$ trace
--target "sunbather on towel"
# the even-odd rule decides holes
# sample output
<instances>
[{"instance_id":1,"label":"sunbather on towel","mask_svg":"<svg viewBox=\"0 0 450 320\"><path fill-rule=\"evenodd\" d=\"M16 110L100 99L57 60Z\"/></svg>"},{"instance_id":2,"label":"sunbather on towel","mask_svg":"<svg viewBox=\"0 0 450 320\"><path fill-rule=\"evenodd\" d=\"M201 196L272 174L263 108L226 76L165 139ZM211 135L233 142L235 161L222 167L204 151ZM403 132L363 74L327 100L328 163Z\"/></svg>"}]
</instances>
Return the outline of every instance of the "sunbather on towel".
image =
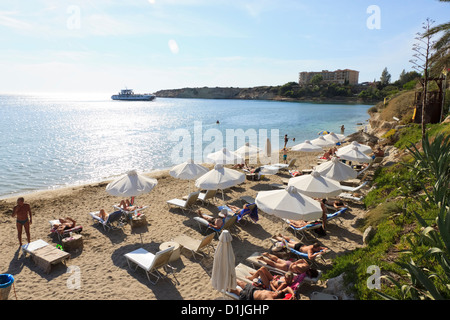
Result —
<instances>
[{"instance_id":1,"label":"sunbather on towel","mask_svg":"<svg viewBox=\"0 0 450 320\"><path fill-rule=\"evenodd\" d=\"M274 255L268 253L264 253L257 259L264 261L270 266L277 268L283 271L290 271L294 273L299 274L306 272L310 267L308 263L305 259L300 259L296 261L292 261L281 259Z\"/></svg>"},{"instance_id":2,"label":"sunbather on towel","mask_svg":"<svg viewBox=\"0 0 450 320\"><path fill-rule=\"evenodd\" d=\"M237 284L240 288L233 290L229 291L233 293L239 295L239 300L287 300L286 297L288 296L290 300L294 299L294 293L292 289L288 287L280 291L272 291L261 289L238 279Z\"/></svg>"},{"instance_id":3,"label":"sunbather on towel","mask_svg":"<svg viewBox=\"0 0 450 320\"><path fill-rule=\"evenodd\" d=\"M272 237L277 241L281 241L285 240L287 244L289 247L294 249L297 251L302 252L308 254L308 259L313 260L316 256L329 250L328 248L322 246L321 247L319 243L315 243L311 245L305 245L299 242L297 242L290 238L281 234Z\"/></svg>"},{"instance_id":4,"label":"sunbather on towel","mask_svg":"<svg viewBox=\"0 0 450 320\"><path fill-rule=\"evenodd\" d=\"M200 217L208 222L210 227L217 229L220 229L223 225L225 217L226 218L225 213L226 215L226 210L224 210L220 213L219 214L219 218L214 218L207 215L203 215L199 209L197 212L197 213Z\"/></svg>"},{"instance_id":5,"label":"sunbather on towel","mask_svg":"<svg viewBox=\"0 0 450 320\"><path fill-rule=\"evenodd\" d=\"M68 217L64 219L59 219L60 224L55 224L54 227L56 227L56 230L54 230L60 234L61 234L67 229L71 229L75 227L76 225L76 221Z\"/></svg>"}]
</instances>

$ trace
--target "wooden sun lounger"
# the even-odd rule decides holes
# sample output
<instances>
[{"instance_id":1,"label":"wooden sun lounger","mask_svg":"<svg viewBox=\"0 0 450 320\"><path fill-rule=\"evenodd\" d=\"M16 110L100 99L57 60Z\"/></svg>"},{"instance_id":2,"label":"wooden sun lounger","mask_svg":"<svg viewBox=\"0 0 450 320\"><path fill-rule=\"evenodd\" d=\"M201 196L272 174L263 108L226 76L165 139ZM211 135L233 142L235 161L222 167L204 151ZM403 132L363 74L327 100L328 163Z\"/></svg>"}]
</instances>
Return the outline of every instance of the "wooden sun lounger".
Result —
<instances>
[{"instance_id":1,"label":"wooden sun lounger","mask_svg":"<svg viewBox=\"0 0 450 320\"><path fill-rule=\"evenodd\" d=\"M42 240L38 240L25 245L23 245L22 248L24 252L30 254L35 264L39 266L42 269L48 274L51 270L51 266L65 261L70 258L70 253L66 252L55 247L49 244Z\"/></svg>"}]
</instances>

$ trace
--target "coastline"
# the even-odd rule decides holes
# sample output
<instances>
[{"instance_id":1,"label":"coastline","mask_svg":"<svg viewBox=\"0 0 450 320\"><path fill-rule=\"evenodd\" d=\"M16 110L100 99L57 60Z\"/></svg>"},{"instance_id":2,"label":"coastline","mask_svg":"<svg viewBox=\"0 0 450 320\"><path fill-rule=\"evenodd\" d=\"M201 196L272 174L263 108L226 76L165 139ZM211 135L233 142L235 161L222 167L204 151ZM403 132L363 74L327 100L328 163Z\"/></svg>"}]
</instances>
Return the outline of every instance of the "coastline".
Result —
<instances>
[{"instance_id":1,"label":"coastline","mask_svg":"<svg viewBox=\"0 0 450 320\"><path fill-rule=\"evenodd\" d=\"M36 192L26 196L25 201L30 204L33 214L33 223L31 227L32 240L42 239L54 246L59 241L51 235L49 221L60 218L71 217L83 227L83 249L73 254L66 266L62 264L52 267L51 273L46 274L29 259L25 258L18 245L14 220L11 215L16 198L0 199L0 240L2 244L2 255L0 267L3 272L12 274L15 278L15 290L19 300L120 300L124 299L137 300L209 300L222 299L222 294L214 290L210 284L211 258L205 259L205 263L201 264L184 252L173 265L177 270L174 278L170 275L168 280L160 280L156 286L149 284L145 274L128 268L124 254L140 247L155 253L161 244L171 240L182 233L199 240L204 236L194 219L195 213L183 213L178 209L168 208L166 201L175 198L180 199L192 190L193 182L173 179L166 169L148 175L157 178L159 184L149 193L136 198L137 204L150 206L144 211L148 223L146 227L132 229L127 224L123 229L106 232L101 227L94 225L89 213L104 208L112 213L112 206L121 200L104 192L107 182ZM236 263L246 263L245 259L254 253L268 251L271 245L270 236L280 232L287 233L279 219L260 213L260 221L237 226L232 234ZM317 262L320 269L325 270L331 266L331 259L339 255L362 245L362 234L354 227L354 223L365 212L359 205L353 205L340 223L330 223L328 236L316 239L332 250L325 258L325 262ZM269 184L276 183L280 184L288 175L267 176L260 182L247 180L243 184L225 191L225 203L242 206L240 197L244 195L255 197L260 190L272 190ZM316 160L318 154L311 154L289 151L288 158L297 157L298 169L309 168ZM66 284L72 275L65 269L69 266L76 266L80 269L82 280L80 289L68 289ZM326 284L321 282L314 285L304 285L301 298L307 300L311 292L325 290ZM199 205L200 211L214 216L218 214L217 206L222 205L222 199L218 200L212 205ZM212 243L217 246L217 237ZM26 239L23 234L24 244Z\"/></svg>"}]
</instances>

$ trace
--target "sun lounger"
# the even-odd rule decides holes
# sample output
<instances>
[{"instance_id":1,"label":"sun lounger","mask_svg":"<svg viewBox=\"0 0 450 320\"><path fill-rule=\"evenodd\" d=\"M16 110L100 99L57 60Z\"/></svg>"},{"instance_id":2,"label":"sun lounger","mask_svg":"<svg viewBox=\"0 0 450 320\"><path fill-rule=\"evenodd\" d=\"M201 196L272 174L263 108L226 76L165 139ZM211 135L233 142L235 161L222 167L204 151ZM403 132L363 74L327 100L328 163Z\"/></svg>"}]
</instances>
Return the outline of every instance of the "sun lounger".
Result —
<instances>
[{"instance_id":1,"label":"sun lounger","mask_svg":"<svg viewBox=\"0 0 450 320\"><path fill-rule=\"evenodd\" d=\"M155 255L149 252L142 248L140 248L124 255L127 260L128 265L131 269L133 264L136 266L135 270L139 267L143 269L146 273L148 279L154 286L159 280L165 276L158 271L161 268L165 269L169 268L173 274L173 269L169 263L170 258L175 247L168 247L170 248L157 252ZM149 276L151 275L156 278L156 281L152 281Z\"/></svg>"},{"instance_id":2,"label":"sun lounger","mask_svg":"<svg viewBox=\"0 0 450 320\"><path fill-rule=\"evenodd\" d=\"M120 221L123 215L122 211L119 210L109 214L106 221L102 219L99 215L100 211L90 212L89 214L93 220L95 225L96 224L101 224L103 227L105 231L113 230L118 229L123 225L121 221Z\"/></svg>"},{"instance_id":3,"label":"sun lounger","mask_svg":"<svg viewBox=\"0 0 450 320\"><path fill-rule=\"evenodd\" d=\"M368 181L366 181L364 182L358 186L357 187L353 187L345 186L341 185L341 189L345 191L353 193L354 192L356 192L364 187L368 184Z\"/></svg>"},{"instance_id":4,"label":"sun lounger","mask_svg":"<svg viewBox=\"0 0 450 320\"><path fill-rule=\"evenodd\" d=\"M76 226L73 228L63 230L62 234L57 231L57 228L60 223L59 219L54 219L56 220L50 220L49 222L51 226L51 230L50 231L52 235L57 235L59 240L61 240L65 237L66 237L72 233L77 233L79 234L83 229L83 227L81 226Z\"/></svg>"},{"instance_id":5,"label":"sun lounger","mask_svg":"<svg viewBox=\"0 0 450 320\"><path fill-rule=\"evenodd\" d=\"M304 236L306 236L305 232L308 231L314 230L320 228L322 225L322 221L317 221L311 222L304 226L299 228L292 225L291 225L289 220L288 219L284 219L285 222L289 225L288 228L290 228L295 234L299 239L303 239ZM343 208L335 212L327 214L327 222L337 218L343 213L349 209L347 208Z\"/></svg>"},{"instance_id":6,"label":"sun lounger","mask_svg":"<svg viewBox=\"0 0 450 320\"><path fill-rule=\"evenodd\" d=\"M210 230L214 231L218 237L222 231L225 230L229 230L233 227L237 220L237 215L232 215L234 216L228 216L220 229L216 228L210 226L208 222L204 219L200 217L194 217L194 218L198 223L201 230L202 227L206 227L206 230Z\"/></svg>"},{"instance_id":7,"label":"sun lounger","mask_svg":"<svg viewBox=\"0 0 450 320\"><path fill-rule=\"evenodd\" d=\"M211 233L203 238L202 240L198 240L190 237L186 235L182 235L175 237L174 241L178 243L185 249L189 250L194 258L195 259L196 254L202 256L203 259L210 254L210 249L214 249L212 242L215 234ZM204 250L208 248L208 252L205 255Z\"/></svg>"},{"instance_id":8,"label":"sun lounger","mask_svg":"<svg viewBox=\"0 0 450 320\"><path fill-rule=\"evenodd\" d=\"M214 203L218 190L208 190L205 192L200 192L198 198L202 203L202 204L206 204L204 203L206 202L210 203L209 202L211 199Z\"/></svg>"},{"instance_id":9,"label":"sun lounger","mask_svg":"<svg viewBox=\"0 0 450 320\"><path fill-rule=\"evenodd\" d=\"M280 170L286 170L294 168L296 168L295 162L298 159L294 158L293 159L292 158L288 164L281 163L273 164L272 166L280 168L278 169Z\"/></svg>"},{"instance_id":10,"label":"sun lounger","mask_svg":"<svg viewBox=\"0 0 450 320\"><path fill-rule=\"evenodd\" d=\"M342 193L339 195L339 199L340 198L353 201L356 202L362 202L362 201L364 198L364 196L359 196L361 197L354 196L350 193Z\"/></svg>"},{"instance_id":11,"label":"sun lounger","mask_svg":"<svg viewBox=\"0 0 450 320\"><path fill-rule=\"evenodd\" d=\"M140 213L138 212L142 211L149 207L148 206L138 207L134 210L127 210L120 207L118 206L120 205L113 205L113 208L118 211L119 210L123 212L123 213L128 215Z\"/></svg>"},{"instance_id":12,"label":"sun lounger","mask_svg":"<svg viewBox=\"0 0 450 320\"><path fill-rule=\"evenodd\" d=\"M186 200L178 199L172 199L167 201L167 203L169 207L169 209L171 205L179 208L183 211L184 214L185 210L191 211L195 204L199 196L200 192L198 191L190 193Z\"/></svg>"},{"instance_id":13,"label":"sun lounger","mask_svg":"<svg viewBox=\"0 0 450 320\"><path fill-rule=\"evenodd\" d=\"M41 268L47 273L49 273L51 269L51 266L65 261L70 258L70 253L66 252L55 247L40 239L27 244L22 246L22 250L27 254L30 254L35 264Z\"/></svg>"}]
</instances>

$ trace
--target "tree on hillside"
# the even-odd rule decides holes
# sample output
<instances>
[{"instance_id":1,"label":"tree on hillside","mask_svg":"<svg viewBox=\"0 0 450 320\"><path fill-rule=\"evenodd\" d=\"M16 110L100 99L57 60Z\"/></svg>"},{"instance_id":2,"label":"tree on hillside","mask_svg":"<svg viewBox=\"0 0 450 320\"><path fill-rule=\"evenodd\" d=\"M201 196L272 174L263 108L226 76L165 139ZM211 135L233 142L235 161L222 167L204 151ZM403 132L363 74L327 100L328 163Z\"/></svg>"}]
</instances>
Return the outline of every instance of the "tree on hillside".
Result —
<instances>
[{"instance_id":1,"label":"tree on hillside","mask_svg":"<svg viewBox=\"0 0 450 320\"><path fill-rule=\"evenodd\" d=\"M382 86L385 86L389 84L391 80L391 76L386 67L383 71L381 75L380 80Z\"/></svg>"},{"instance_id":2,"label":"tree on hillside","mask_svg":"<svg viewBox=\"0 0 450 320\"><path fill-rule=\"evenodd\" d=\"M426 118L425 111L427 110L428 102L428 88L429 78L430 56L431 58L434 43L432 40L432 36L429 32L434 21L428 17L423 24L423 28L424 32L418 33L416 39L418 42L413 45L414 57L410 62L413 64L413 68L417 70L424 75L421 80L422 88L422 120L421 118L422 126L422 138L426 137L425 136L425 124Z\"/></svg>"},{"instance_id":3,"label":"tree on hillside","mask_svg":"<svg viewBox=\"0 0 450 320\"><path fill-rule=\"evenodd\" d=\"M319 74L317 74L313 76L310 81L310 84L314 85L318 85L322 83L323 79L323 76Z\"/></svg>"}]
</instances>

